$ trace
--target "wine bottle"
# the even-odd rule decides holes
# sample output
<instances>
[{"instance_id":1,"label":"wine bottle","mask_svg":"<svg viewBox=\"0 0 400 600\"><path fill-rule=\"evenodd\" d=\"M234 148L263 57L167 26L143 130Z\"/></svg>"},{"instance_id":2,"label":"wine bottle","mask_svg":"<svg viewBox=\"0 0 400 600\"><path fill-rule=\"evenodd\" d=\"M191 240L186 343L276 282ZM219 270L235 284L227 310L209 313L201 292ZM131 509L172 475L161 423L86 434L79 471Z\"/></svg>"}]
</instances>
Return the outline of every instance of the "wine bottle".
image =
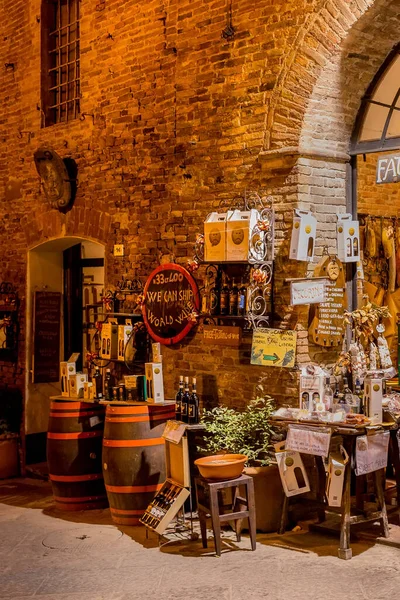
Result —
<instances>
[{"instance_id":1,"label":"wine bottle","mask_svg":"<svg viewBox=\"0 0 400 600\"><path fill-rule=\"evenodd\" d=\"M246 303L247 291L246 286L242 283L238 293L238 315L241 316L245 316L246 312Z\"/></svg>"},{"instance_id":2,"label":"wine bottle","mask_svg":"<svg viewBox=\"0 0 400 600\"><path fill-rule=\"evenodd\" d=\"M232 284L232 286L229 292L229 315L236 316L238 315L238 295L239 291L237 285L236 287L235 279L233 279Z\"/></svg>"},{"instance_id":3,"label":"wine bottle","mask_svg":"<svg viewBox=\"0 0 400 600\"><path fill-rule=\"evenodd\" d=\"M95 367L95 372L93 376L94 390L94 395L95 399L102 399L103 397L102 375L98 366Z\"/></svg>"},{"instance_id":4,"label":"wine bottle","mask_svg":"<svg viewBox=\"0 0 400 600\"><path fill-rule=\"evenodd\" d=\"M205 284L204 292L202 298L201 313L206 314L210 313L210 296L209 281L207 277Z\"/></svg>"},{"instance_id":5,"label":"wine bottle","mask_svg":"<svg viewBox=\"0 0 400 600\"><path fill-rule=\"evenodd\" d=\"M360 382L360 381L357 377L355 385L355 395L358 397L359 401L359 406L358 410L359 414L364 414L364 396L362 388Z\"/></svg>"},{"instance_id":6,"label":"wine bottle","mask_svg":"<svg viewBox=\"0 0 400 600\"><path fill-rule=\"evenodd\" d=\"M113 378L111 374L111 371L108 367L106 370L106 374L104 380L104 398L107 400L112 400L112 396Z\"/></svg>"},{"instance_id":7,"label":"wine bottle","mask_svg":"<svg viewBox=\"0 0 400 600\"><path fill-rule=\"evenodd\" d=\"M198 423L199 405L199 399L197 393L197 389L196 378L192 378L192 392L190 395L188 407L188 424L194 424Z\"/></svg>"},{"instance_id":8,"label":"wine bottle","mask_svg":"<svg viewBox=\"0 0 400 600\"><path fill-rule=\"evenodd\" d=\"M220 314L223 315L228 315L229 313L229 288L226 281L225 277L224 280L223 286L221 290L220 297Z\"/></svg>"},{"instance_id":9,"label":"wine bottle","mask_svg":"<svg viewBox=\"0 0 400 600\"><path fill-rule=\"evenodd\" d=\"M190 396L189 389L189 378L185 376L185 387L181 402L181 420L186 423L188 422L188 409Z\"/></svg>"},{"instance_id":10,"label":"wine bottle","mask_svg":"<svg viewBox=\"0 0 400 600\"><path fill-rule=\"evenodd\" d=\"M328 376L325 381L324 394L323 399L326 411L330 411L332 410L333 400L333 394L332 389L330 383L330 379Z\"/></svg>"},{"instance_id":11,"label":"wine bottle","mask_svg":"<svg viewBox=\"0 0 400 600\"><path fill-rule=\"evenodd\" d=\"M175 404L176 420L180 420L181 418L182 406L181 407L182 402L183 392L183 376L181 375L179 379L179 389L176 395Z\"/></svg>"},{"instance_id":12,"label":"wine bottle","mask_svg":"<svg viewBox=\"0 0 400 600\"><path fill-rule=\"evenodd\" d=\"M208 303L209 307L209 311L211 315L215 315L219 313L219 309L220 299L219 292L216 281L214 280L211 285L209 291L209 301Z\"/></svg>"}]
</instances>

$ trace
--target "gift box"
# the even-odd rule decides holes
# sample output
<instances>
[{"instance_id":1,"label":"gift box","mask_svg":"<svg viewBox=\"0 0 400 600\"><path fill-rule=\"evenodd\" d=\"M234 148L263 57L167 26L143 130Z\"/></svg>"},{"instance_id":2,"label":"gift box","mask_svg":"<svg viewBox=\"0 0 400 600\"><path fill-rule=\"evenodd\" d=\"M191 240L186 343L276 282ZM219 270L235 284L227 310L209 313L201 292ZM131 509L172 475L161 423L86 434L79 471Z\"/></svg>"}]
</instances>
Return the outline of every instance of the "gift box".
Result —
<instances>
[{"instance_id":1,"label":"gift box","mask_svg":"<svg viewBox=\"0 0 400 600\"><path fill-rule=\"evenodd\" d=\"M382 405L383 395L383 379L372 375L367 374L367 375L364 381L364 392L363 401L366 413L366 414L371 420L372 424L381 424L383 417Z\"/></svg>"},{"instance_id":2,"label":"gift box","mask_svg":"<svg viewBox=\"0 0 400 600\"><path fill-rule=\"evenodd\" d=\"M252 232L257 223L259 216L257 210L253 209L249 211L242 211L238 210L228 211L226 223L226 261L247 261L249 254L249 248ZM261 261L263 257L262 248L259 249Z\"/></svg>"},{"instance_id":3,"label":"gift box","mask_svg":"<svg viewBox=\"0 0 400 600\"><path fill-rule=\"evenodd\" d=\"M329 455L328 471L327 476L326 495L329 506L336 507L341 507L343 488L346 464L348 463L349 458L345 449L341 445L340 449L340 453L333 453Z\"/></svg>"},{"instance_id":4,"label":"gift box","mask_svg":"<svg viewBox=\"0 0 400 600\"><path fill-rule=\"evenodd\" d=\"M101 335L101 357L104 359L118 359L118 325L116 320L111 319L102 324Z\"/></svg>"},{"instance_id":5,"label":"gift box","mask_svg":"<svg viewBox=\"0 0 400 600\"><path fill-rule=\"evenodd\" d=\"M125 360L125 349L128 342L131 336L132 332L132 325L131 321L127 319L124 325L118 325L118 360Z\"/></svg>"},{"instance_id":6,"label":"gift box","mask_svg":"<svg viewBox=\"0 0 400 600\"><path fill-rule=\"evenodd\" d=\"M84 385L88 378L87 374L83 373L78 373L71 376L68 381L69 397L78 398L83 397L84 389Z\"/></svg>"},{"instance_id":7,"label":"gift box","mask_svg":"<svg viewBox=\"0 0 400 600\"><path fill-rule=\"evenodd\" d=\"M164 402L163 372L162 367L162 363L145 363L146 389L147 387L147 402L151 403Z\"/></svg>"},{"instance_id":8,"label":"gift box","mask_svg":"<svg viewBox=\"0 0 400 600\"><path fill-rule=\"evenodd\" d=\"M204 223L204 259L208 262L218 262L226 260L226 221L227 215L214 212L209 214Z\"/></svg>"},{"instance_id":9,"label":"gift box","mask_svg":"<svg viewBox=\"0 0 400 600\"><path fill-rule=\"evenodd\" d=\"M294 216L289 258L297 260L311 262L314 256L317 220L310 212L297 209L294 212Z\"/></svg>"},{"instance_id":10,"label":"gift box","mask_svg":"<svg viewBox=\"0 0 400 600\"><path fill-rule=\"evenodd\" d=\"M94 387L92 382L85 381L84 383L83 390L83 398L86 399L94 399Z\"/></svg>"},{"instance_id":11,"label":"gift box","mask_svg":"<svg viewBox=\"0 0 400 600\"><path fill-rule=\"evenodd\" d=\"M352 215L348 213L337 215L337 236L338 258L343 262L347 263L352 262L356 262L360 260L359 222L353 219Z\"/></svg>"},{"instance_id":12,"label":"gift box","mask_svg":"<svg viewBox=\"0 0 400 600\"><path fill-rule=\"evenodd\" d=\"M299 452L293 451L285 450L285 442L280 443L275 445L276 458L282 483L283 488L286 496L289 497L308 492L310 491L309 480L302 460Z\"/></svg>"},{"instance_id":13,"label":"gift box","mask_svg":"<svg viewBox=\"0 0 400 600\"><path fill-rule=\"evenodd\" d=\"M76 374L76 363L81 353L73 353L68 360L69 361L64 361L60 362L61 386L61 395L65 397L69 397L69 386L68 381L70 377Z\"/></svg>"}]
</instances>

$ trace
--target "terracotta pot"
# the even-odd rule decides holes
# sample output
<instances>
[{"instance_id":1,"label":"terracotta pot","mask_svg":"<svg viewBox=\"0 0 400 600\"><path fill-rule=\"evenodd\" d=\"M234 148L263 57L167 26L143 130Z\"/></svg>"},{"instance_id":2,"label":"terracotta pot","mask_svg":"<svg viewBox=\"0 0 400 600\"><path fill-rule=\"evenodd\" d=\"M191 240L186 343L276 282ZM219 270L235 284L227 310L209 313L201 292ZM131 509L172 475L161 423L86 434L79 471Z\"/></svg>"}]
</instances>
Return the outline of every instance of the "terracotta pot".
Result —
<instances>
[{"instance_id":1,"label":"terracotta pot","mask_svg":"<svg viewBox=\"0 0 400 600\"><path fill-rule=\"evenodd\" d=\"M277 465L262 467L245 467L244 473L252 477L254 482L256 513L256 524L257 530L266 533L278 531L281 517L281 512L283 504L284 494Z\"/></svg>"},{"instance_id":2,"label":"terracotta pot","mask_svg":"<svg viewBox=\"0 0 400 600\"><path fill-rule=\"evenodd\" d=\"M225 480L235 479L240 476L243 470L247 458L248 457L242 454L221 454L217 455L207 456L195 460L195 464L198 468L202 477L206 479Z\"/></svg>"}]
</instances>

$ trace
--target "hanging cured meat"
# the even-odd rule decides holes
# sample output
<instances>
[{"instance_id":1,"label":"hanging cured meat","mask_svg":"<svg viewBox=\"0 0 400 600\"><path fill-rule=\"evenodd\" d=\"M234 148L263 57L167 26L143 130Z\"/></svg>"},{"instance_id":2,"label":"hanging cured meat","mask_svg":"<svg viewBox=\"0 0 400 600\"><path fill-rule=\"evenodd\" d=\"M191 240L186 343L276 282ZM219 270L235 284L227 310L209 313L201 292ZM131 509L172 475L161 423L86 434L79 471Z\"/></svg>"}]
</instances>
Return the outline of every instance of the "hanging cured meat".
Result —
<instances>
[{"instance_id":1,"label":"hanging cured meat","mask_svg":"<svg viewBox=\"0 0 400 600\"><path fill-rule=\"evenodd\" d=\"M389 292L393 293L395 291L396 281L396 257L394 236L394 232L393 227L390 225L384 227L382 231L382 244L384 252L385 257L388 261L388 267L389 275L388 286Z\"/></svg>"}]
</instances>

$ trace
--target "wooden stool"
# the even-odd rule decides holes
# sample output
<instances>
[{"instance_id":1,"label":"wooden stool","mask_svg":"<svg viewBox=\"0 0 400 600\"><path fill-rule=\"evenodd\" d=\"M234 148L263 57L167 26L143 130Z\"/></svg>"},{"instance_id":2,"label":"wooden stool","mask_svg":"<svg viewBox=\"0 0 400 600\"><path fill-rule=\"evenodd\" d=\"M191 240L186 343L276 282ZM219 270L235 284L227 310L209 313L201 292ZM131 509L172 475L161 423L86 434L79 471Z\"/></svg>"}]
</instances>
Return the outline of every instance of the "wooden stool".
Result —
<instances>
[{"instance_id":1,"label":"wooden stool","mask_svg":"<svg viewBox=\"0 0 400 600\"><path fill-rule=\"evenodd\" d=\"M211 516L215 547L217 556L221 556L221 523L229 521L235 521L235 528L237 541L240 541L242 528L244 519L248 518L249 526L249 530L252 550L256 550L256 515L255 510L254 487L253 479L246 475L242 475L234 480L222 481L207 480L200 477L195 479L197 504L200 524L203 547L207 549L207 529L206 520L208 515ZM225 504L219 501L218 492L232 488L232 502ZM246 490L246 499L239 495L239 486L244 486Z\"/></svg>"}]
</instances>

